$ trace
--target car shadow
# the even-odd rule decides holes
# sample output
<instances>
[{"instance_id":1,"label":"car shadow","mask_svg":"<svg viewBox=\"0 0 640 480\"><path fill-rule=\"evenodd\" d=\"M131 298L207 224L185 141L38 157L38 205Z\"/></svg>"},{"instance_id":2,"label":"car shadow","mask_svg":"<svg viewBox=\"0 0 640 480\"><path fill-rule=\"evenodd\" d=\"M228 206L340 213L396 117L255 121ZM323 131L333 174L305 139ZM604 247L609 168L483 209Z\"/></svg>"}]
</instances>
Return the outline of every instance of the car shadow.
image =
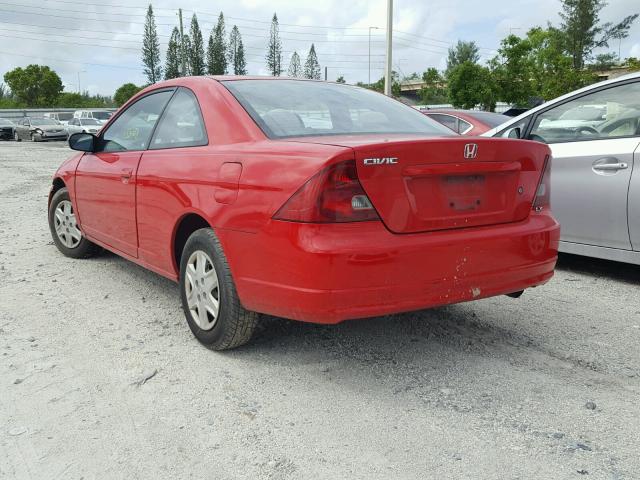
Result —
<instances>
[{"instance_id":1,"label":"car shadow","mask_svg":"<svg viewBox=\"0 0 640 480\"><path fill-rule=\"evenodd\" d=\"M513 310L513 302L519 301L505 297L451 305L417 311L358 320L352 320L333 325L313 324L264 315L260 316L259 330L248 344L222 354L248 363L278 365L299 365L318 370L321 375L326 368L333 369L337 364L351 370L376 365L386 371L395 370L429 371L435 375L459 369L463 364L472 369L479 358L500 358L511 364L527 364L526 354L532 350L545 355L549 353L543 339L535 338L524 328L517 328L530 322L530 312L524 307ZM176 283L109 252L90 260L104 261L117 269L121 269L137 281L151 286L152 295L158 301L175 306L175 315L182 317ZM487 315L487 308L479 307L480 302L507 302L511 305L509 322L503 322L492 315ZM185 321L172 324L170 328L188 329ZM195 349L198 343L193 339Z\"/></svg>"},{"instance_id":2,"label":"car shadow","mask_svg":"<svg viewBox=\"0 0 640 480\"><path fill-rule=\"evenodd\" d=\"M604 277L630 284L640 285L640 266L631 264L564 253L560 253L556 269L594 277Z\"/></svg>"}]
</instances>

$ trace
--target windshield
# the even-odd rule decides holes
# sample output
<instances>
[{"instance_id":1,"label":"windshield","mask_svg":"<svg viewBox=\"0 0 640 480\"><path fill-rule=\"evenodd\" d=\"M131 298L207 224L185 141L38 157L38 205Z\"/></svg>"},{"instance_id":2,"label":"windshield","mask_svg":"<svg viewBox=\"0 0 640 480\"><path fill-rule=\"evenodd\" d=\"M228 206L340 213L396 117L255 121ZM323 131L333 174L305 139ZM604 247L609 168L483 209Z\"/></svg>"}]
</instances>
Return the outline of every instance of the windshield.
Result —
<instances>
[{"instance_id":1,"label":"windshield","mask_svg":"<svg viewBox=\"0 0 640 480\"><path fill-rule=\"evenodd\" d=\"M59 125L59 123L57 120L46 118L31 118L31 124L37 126L42 126Z\"/></svg>"},{"instance_id":2,"label":"windshield","mask_svg":"<svg viewBox=\"0 0 640 480\"><path fill-rule=\"evenodd\" d=\"M67 121L72 119L73 117L73 113L69 112L70 113L58 113L57 116L59 120L63 121Z\"/></svg>"},{"instance_id":3,"label":"windshield","mask_svg":"<svg viewBox=\"0 0 640 480\"><path fill-rule=\"evenodd\" d=\"M400 134L419 134L433 136L455 136L449 129L430 119L414 109L378 93L357 87L320 82L289 80L238 80L222 82L247 111L268 137L273 138L324 135L340 135L369 133Z\"/></svg>"},{"instance_id":4,"label":"windshield","mask_svg":"<svg viewBox=\"0 0 640 480\"><path fill-rule=\"evenodd\" d=\"M106 120L110 118L111 117L111 113L110 112L98 111L93 111L92 114L93 118L101 120Z\"/></svg>"},{"instance_id":5,"label":"windshield","mask_svg":"<svg viewBox=\"0 0 640 480\"><path fill-rule=\"evenodd\" d=\"M14 126L13 122L10 121L10 120L2 118L0 118L0 126Z\"/></svg>"},{"instance_id":6,"label":"windshield","mask_svg":"<svg viewBox=\"0 0 640 480\"><path fill-rule=\"evenodd\" d=\"M89 118L85 118L80 120L82 125L100 125L100 123L98 120Z\"/></svg>"}]
</instances>

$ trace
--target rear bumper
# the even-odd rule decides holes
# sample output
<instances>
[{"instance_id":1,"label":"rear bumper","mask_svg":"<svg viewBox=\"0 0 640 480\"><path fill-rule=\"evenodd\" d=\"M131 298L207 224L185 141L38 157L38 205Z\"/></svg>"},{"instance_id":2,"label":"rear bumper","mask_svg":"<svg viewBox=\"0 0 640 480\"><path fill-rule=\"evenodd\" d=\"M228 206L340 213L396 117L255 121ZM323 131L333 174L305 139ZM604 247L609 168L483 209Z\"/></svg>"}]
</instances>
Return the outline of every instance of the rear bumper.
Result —
<instances>
[{"instance_id":1,"label":"rear bumper","mask_svg":"<svg viewBox=\"0 0 640 480\"><path fill-rule=\"evenodd\" d=\"M545 283L552 277L557 257L560 227L552 215L544 213L533 213L523 222L488 227L403 235L392 234L379 222L326 225L314 225L272 221L264 233L253 234L224 230L218 233L228 257L240 299L246 309L287 318L318 323L337 323L344 320L415 310L515 292Z\"/></svg>"}]
</instances>

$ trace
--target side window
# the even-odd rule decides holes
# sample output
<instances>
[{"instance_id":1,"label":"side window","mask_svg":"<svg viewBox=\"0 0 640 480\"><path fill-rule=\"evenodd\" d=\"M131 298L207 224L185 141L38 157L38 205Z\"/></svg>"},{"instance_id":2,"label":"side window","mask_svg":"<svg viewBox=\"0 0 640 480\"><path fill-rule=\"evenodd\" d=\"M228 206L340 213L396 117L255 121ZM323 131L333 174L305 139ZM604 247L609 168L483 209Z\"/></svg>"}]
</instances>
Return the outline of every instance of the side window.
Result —
<instances>
[{"instance_id":1,"label":"side window","mask_svg":"<svg viewBox=\"0 0 640 480\"><path fill-rule=\"evenodd\" d=\"M450 115L438 114L429 114L428 116L449 128L458 134L457 118Z\"/></svg>"},{"instance_id":2,"label":"side window","mask_svg":"<svg viewBox=\"0 0 640 480\"><path fill-rule=\"evenodd\" d=\"M458 133L462 134L467 132L468 131L472 128L472 125L464 120L460 119L458 119L459 123L458 128Z\"/></svg>"},{"instance_id":3,"label":"side window","mask_svg":"<svg viewBox=\"0 0 640 480\"><path fill-rule=\"evenodd\" d=\"M531 118L531 116L527 116L518 122L509 126L495 134L494 137L509 138L518 139L522 137Z\"/></svg>"},{"instance_id":4,"label":"side window","mask_svg":"<svg viewBox=\"0 0 640 480\"><path fill-rule=\"evenodd\" d=\"M148 95L138 100L125 110L109 127L103 134L99 151L111 152L120 151L133 151L146 149L153 130L164 107L174 93L170 89Z\"/></svg>"},{"instance_id":5,"label":"side window","mask_svg":"<svg viewBox=\"0 0 640 480\"><path fill-rule=\"evenodd\" d=\"M158 149L206 145L208 142L206 131L199 106L195 95L189 90L184 88L180 88L173 97L165 110L152 139L148 149Z\"/></svg>"},{"instance_id":6,"label":"side window","mask_svg":"<svg viewBox=\"0 0 640 480\"><path fill-rule=\"evenodd\" d=\"M640 120L640 82L636 82L609 88L585 95L552 108L538 115L532 128L529 139L540 141L551 144L578 141L586 141L625 137L638 135L638 124Z\"/></svg>"}]
</instances>

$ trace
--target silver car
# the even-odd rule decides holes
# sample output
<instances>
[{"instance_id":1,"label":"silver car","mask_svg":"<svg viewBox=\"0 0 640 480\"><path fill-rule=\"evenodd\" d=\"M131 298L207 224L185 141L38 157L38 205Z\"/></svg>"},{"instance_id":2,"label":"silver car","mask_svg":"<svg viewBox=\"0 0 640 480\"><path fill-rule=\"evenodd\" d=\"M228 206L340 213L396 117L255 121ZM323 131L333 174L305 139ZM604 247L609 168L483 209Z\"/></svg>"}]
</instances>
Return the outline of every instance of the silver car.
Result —
<instances>
[{"instance_id":1,"label":"silver car","mask_svg":"<svg viewBox=\"0 0 640 480\"><path fill-rule=\"evenodd\" d=\"M95 119L91 118L72 118L69 122L66 128L67 132L69 136L75 133L88 133L97 134L100 130L102 126L101 122Z\"/></svg>"},{"instance_id":2,"label":"silver car","mask_svg":"<svg viewBox=\"0 0 640 480\"><path fill-rule=\"evenodd\" d=\"M560 251L570 253L636 264L640 264L640 72L586 87L541 105L487 132L483 136L523 138L549 144L553 154L551 177L551 206L554 214L561 224Z\"/></svg>"},{"instance_id":3,"label":"silver car","mask_svg":"<svg viewBox=\"0 0 640 480\"><path fill-rule=\"evenodd\" d=\"M29 140L33 142L55 140L64 140L68 137L64 126L60 124L57 120L49 118L31 117L24 117L17 122L14 131L14 138L16 141Z\"/></svg>"}]
</instances>

